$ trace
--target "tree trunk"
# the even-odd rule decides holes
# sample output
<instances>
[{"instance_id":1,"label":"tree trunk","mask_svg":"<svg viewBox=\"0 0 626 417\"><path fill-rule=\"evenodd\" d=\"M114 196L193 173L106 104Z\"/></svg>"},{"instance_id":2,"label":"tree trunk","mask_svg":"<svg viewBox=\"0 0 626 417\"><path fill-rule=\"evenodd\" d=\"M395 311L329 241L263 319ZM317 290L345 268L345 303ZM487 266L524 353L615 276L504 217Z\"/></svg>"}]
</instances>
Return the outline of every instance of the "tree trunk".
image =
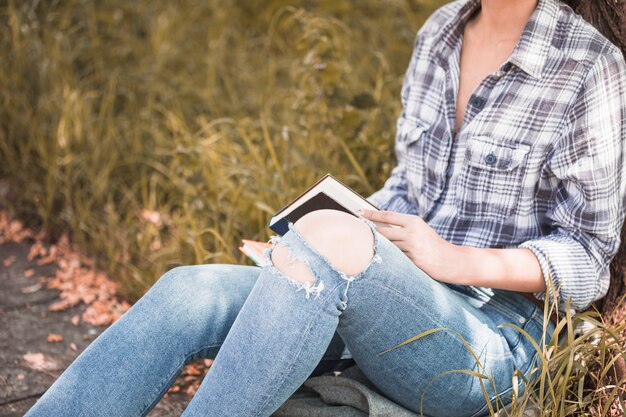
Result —
<instances>
[{"instance_id":1,"label":"tree trunk","mask_svg":"<svg viewBox=\"0 0 626 417\"><path fill-rule=\"evenodd\" d=\"M621 231L621 243L618 251L610 265L611 280L609 289L607 295L595 305L610 325L615 325L622 322L626 319L626 303L625 299L626 287L626 222Z\"/></svg>"}]
</instances>

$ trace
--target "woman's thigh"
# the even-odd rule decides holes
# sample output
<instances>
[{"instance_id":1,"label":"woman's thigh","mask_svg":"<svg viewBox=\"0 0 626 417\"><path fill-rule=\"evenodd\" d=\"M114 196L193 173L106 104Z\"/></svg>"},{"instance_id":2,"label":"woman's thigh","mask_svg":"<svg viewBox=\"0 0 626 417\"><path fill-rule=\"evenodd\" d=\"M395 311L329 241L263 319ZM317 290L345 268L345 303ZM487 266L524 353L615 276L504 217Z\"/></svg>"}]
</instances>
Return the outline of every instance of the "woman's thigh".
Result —
<instances>
[{"instance_id":1,"label":"woman's thigh","mask_svg":"<svg viewBox=\"0 0 626 417\"><path fill-rule=\"evenodd\" d=\"M443 284L431 278L415 265L390 241L378 234L376 253L380 255L382 262L371 265L369 271L351 284L347 308L340 318L338 331L362 371L385 394L406 407L419 412L422 405L424 414L432 416L466 416L479 415L486 411L484 388L491 398L497 393L506 394L512 384L513 373L516 368L527 374L535 352L530 343L517 329L498 326L509 323L527 331L533 337L538 338L542 335L541 318L537 307L519 294ZM392 350L387 350L421 333L423 337ZM487 375L489 379L480 379L477 374Z\"/></svg>"},{"instance_id":2,"label":"woman's thigh","mask_svg":"<svg viewBox=\"0 0 626 417\"><path fill-rule=\"evenodd\" d=\"M194 352L187 358L187 362L199 358L214 358L257 280L262 268L258 267L233 264L207 264L177 267L167 272L131 310L141 310L130 314L144 317L144 320L133 320L134 325L127 323L126 327L129 332L135 333L135 325L145 327L149 318L159 330L154 336L162 342L168 337L167 344L184 344L186 352ZM324 360L350 359L350 355L340 337L335 335L324 356ZM327 369L321 365L320 370Z\"/></svg>"}]
</instances>

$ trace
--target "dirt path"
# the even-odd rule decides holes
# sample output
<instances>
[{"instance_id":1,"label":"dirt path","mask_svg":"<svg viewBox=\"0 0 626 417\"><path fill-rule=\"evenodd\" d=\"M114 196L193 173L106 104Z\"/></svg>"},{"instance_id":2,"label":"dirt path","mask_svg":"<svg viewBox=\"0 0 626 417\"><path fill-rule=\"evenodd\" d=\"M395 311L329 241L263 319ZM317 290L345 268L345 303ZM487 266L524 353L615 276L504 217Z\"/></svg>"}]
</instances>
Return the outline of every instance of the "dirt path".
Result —
<instances>
[{"instance_id":1,"label":"dirt path","mask_svg":"<svg viewBox=\"0 0 626 417\"><path fill-rule=\"evenodd\" d=\"M59 291L47 289L43 277L51 277L55 275L56 264L39 266L37 260L27 260L32 242L27 239L19 243L9 242L0 245L0 417L21 417L46 390L76 356L98 335L104 330L105 326L94 326L76 318L81 316L87 307L83 304L60 311L50 311L49 306L58 301ZM167 396L148 416L161 417L179 415L191 397L182 394Z\"/></svg>"}]
</instances>

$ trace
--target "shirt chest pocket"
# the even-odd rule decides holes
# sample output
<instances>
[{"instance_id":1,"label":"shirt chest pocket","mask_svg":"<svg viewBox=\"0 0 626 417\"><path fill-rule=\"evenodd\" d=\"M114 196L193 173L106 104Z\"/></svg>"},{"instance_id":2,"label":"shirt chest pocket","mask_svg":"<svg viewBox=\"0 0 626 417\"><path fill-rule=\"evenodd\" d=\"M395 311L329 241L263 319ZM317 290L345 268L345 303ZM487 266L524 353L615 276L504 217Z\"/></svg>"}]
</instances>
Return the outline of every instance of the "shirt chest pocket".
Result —
<instances>
[{"instance_id":1,"label":"shirt chest pocket","mask_svg":"<svg viewBox=\"0 0 626 417\"><path fill-rule=\"evenodd\" d=\"M517 207L523 186L526 164L531 145L523 143L506 143L487 136L479 136L468 139L462 168L457 179L455 190L455 202L458 216L463 218L504 220L513 214Z\"/></svg>"}]
</instances>

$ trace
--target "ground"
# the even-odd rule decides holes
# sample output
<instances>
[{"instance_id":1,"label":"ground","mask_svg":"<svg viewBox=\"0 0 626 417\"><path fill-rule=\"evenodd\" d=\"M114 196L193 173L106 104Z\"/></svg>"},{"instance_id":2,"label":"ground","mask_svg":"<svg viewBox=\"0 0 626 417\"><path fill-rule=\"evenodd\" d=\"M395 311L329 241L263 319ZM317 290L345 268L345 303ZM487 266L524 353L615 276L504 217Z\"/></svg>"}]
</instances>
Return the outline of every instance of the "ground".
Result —
<instances>
[{"instance_id":1,"label":"ground","mask_svg":"<svg viewBox=\"0 0 626 417\"><path fill-rule=\"evenodd\" d=\"M49 307L59 302L59 291L47 288L44 277L53 277L58 266L53 263L41 266L36 259L27 259L31 249L32 239L26 239L19 243L7 241L0 246L0 260L4 265L0 267L0 417L18 417L23 415L47 389L74 358L98 335L107 327L90 325L82 317L88 306L81 304L59 311L50 311ZM179 415L191 396L183 394L170 394L148 416L153 417Z\"/></svg>"}]
</instances>

